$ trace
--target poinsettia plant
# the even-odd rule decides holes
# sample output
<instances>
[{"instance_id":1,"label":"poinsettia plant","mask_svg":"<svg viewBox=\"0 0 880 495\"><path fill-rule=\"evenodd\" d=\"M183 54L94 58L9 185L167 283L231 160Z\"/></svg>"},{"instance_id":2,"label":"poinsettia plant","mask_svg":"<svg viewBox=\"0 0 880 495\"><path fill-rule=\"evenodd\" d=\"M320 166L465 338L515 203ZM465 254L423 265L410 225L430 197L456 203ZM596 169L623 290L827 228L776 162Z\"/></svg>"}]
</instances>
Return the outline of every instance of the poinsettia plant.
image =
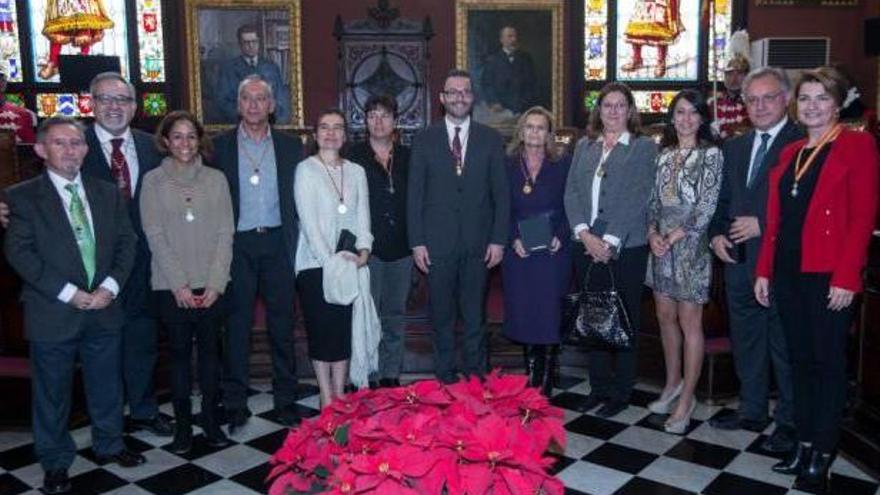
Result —
<instances>
[{"instance_id":1,"label":"poinsettia plant","mask_svg":"<svg viewBox=\"0 0 880 495\"><path fill-rule=\"evenodd\" d=\"M566 436L562 425L563 413L536 389L527 386L526 376L505 375L496 370L482 380L473 377L447 386L435 380L417 382L398 388L358 391L334 402L317 416L290 431L283 445L270 460L270 495L331 494L364 494L531 495L535 494L562 495L565 487L548 472L555 460L548 452L564 450Z\"/></svg>"}]
</instances>

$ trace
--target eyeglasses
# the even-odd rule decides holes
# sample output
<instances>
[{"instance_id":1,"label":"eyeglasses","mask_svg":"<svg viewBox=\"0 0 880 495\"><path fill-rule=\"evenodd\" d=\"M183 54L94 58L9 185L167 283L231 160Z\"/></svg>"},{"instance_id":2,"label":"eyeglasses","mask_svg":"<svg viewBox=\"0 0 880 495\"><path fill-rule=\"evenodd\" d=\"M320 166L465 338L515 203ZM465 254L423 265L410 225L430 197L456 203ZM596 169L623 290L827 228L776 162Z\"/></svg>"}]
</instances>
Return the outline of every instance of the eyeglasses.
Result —
<instances>
[{"instance_id":1,"label":"eyeglasses","mask_svg":"<svg viewBox=\"0 0 880 495\"><path fill-rule=\"evenodd\" d=\"M602 109L607 110L625 110L630 106L626 103L613 103L615 104L607 103L603 103L601 106Z\"/></svg>"},{"instance_id":2,"label":"eyeglasses","mask_svg":"<svg viewBox=\"0 0 880 495\"><path fill-rule=\"evenodd\" d=\"M131 104L136 100L130 96L117 95L117 96L101 94L94 96L94 100L101 104L106 105L116 104L121 106Z\"/></svg>"},{"instance_id":3,"label":"eyeglasses","mask_svg":"<svg viewBox=\"0 0 880 495\"><path fill-rule=\"evenodd\" d=\"M750 106L756 106L759 102L763 105L768 105L774 103L779 96L783 94L782 90L773 93L759 96L746 96L744 99L745 103Z\"/></svg>"},{"instance_id":4,"label":"eyeglasses","mask_svg":"<svg viewBox=\"0 0 880 495\"><path fill-rule=\"evenodd\" d=\"M473 96L473 92L470 90L465 90L461 91L457 90L446 90L443 92L448 98L457 99L465 99L469 98Z\"/></svg>"},{"instance_id":5,"label":"eyeglasses","mask_svg":"<svg viewBox=\"0 0 880 495\"><path fill-rule=\"evenodd\" d=\"M378 120L391 119L393 118L393 114L386 112L375 111L371 111L366 114L367 121L368 120L374 121Z\"/></svg>"}]
</instances>

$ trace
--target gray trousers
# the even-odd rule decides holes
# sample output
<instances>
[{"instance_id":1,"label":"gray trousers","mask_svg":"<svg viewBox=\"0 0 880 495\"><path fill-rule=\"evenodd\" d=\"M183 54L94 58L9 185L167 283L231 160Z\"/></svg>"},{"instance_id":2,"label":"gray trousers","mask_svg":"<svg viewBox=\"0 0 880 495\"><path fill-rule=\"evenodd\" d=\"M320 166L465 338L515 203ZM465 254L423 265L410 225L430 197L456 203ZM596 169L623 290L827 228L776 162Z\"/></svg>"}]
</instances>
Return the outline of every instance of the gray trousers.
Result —
<instances>
[{"instance_id":1,"label":"gray trousers","mask_svg":"<svg viewBox=\"0 0 880 495\"><path fill-rule=\"evenodd\" d=\"M744 265L726 265L725 278L730 327L730 335L736 371L740 382L740 395L739 414L741 418L756 421L764 421L768 413L768 396L770 385L770 371L772 367L779 394L779 399L773 415L776 424L794 428L792 370L785 336L775 302L769 309L759 305L755 299L750 268Z\"/></svg>"},{"instance_id":2,"label":"gray trousers","mask_svg":"<svg viewBox=\"0 0 880 495\"><path fill-rule=\"evenodd\" d=\"M381 322L382 335L379 347L379 365L378 378L399 378L402 369L405 337L405 308L411 282L413 261L411 255L394 261L383 261L372 255L368 263L370 274L372 296Z\"/></svg>"}]
</instances>

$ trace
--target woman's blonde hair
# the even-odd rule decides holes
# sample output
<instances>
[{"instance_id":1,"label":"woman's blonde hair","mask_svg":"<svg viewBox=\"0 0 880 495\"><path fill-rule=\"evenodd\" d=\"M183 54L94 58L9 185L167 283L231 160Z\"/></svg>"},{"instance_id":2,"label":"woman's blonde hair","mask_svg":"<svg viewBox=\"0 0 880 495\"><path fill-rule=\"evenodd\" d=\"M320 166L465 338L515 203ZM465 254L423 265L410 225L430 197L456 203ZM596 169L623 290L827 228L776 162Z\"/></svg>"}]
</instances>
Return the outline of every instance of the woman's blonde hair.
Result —
<instances>
[{"instance_id":1,"label":"woman's blonde hair","mask_svg":"<svg viewBox=\"0 0 880 495\"><path fill-rule=\"evenodd\" d=\"M558 148L555 144L555 138L554 118L553 114L542 106L533 106L522 113L518 120L512 137L507 147L507 154L512 157L518 156L522 153L524 146L522 137L528 117L535 115L541 115L546 119L548 127L548 133L545 142L545 153L548 159L554 161L558 159L560 154Z\"/></svg>"}]
</instances>

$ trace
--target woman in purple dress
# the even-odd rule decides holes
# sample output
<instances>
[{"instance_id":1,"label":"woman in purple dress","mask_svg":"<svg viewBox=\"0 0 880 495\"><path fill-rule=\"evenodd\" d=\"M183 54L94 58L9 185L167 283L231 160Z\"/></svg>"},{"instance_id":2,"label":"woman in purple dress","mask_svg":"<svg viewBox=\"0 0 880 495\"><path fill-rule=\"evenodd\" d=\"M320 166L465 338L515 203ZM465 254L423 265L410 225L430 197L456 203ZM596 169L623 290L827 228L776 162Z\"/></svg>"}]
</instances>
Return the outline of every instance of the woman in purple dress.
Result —
<instances>
[{"instance_id":1,"label":"woman in purple dress","mask_svg":"<svg viewBox=\"0 0 880 495\"><path fill-rule=\"evenodd\" d=\"M560 337L561 300L569 287L571 271L569 228L564 210L563 198L571 157L560 156L555 146L552 114L538 105L525 111L519 119L514 136L508 149L507 170L511 187L511 247L514 252L504 257L503 264L504 323L503 335L524 345L525 366L531 386L540 386L547 396L552 390ZM523 243L520 233L520 222L541 216L548 218L553 237L546 248L531 251Z\"/></svg>"}]
</instances>

